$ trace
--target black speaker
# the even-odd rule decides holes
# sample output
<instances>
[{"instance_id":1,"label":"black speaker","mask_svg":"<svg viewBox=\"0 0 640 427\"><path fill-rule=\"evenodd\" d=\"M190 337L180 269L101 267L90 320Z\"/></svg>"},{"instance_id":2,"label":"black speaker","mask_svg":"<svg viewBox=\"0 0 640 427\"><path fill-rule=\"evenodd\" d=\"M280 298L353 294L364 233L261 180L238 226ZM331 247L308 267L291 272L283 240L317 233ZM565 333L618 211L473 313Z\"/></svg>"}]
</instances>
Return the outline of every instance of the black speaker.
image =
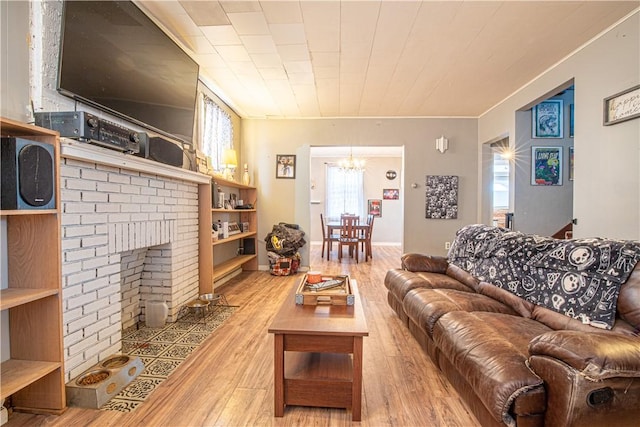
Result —
<instances>
[{"instance_id":1,"label":"black speaker","mask_svg":"<svg viewBox=\"0 0 640 427\"><path fill-rule=\"evenodd\" d=\"M2 138L1 145L1 191L0 198L2 210L27 209L55 209L55 160L54 149L52 145L21 138Z\"/></svg>"},{"instance_id":2,"label":"black speaker","mask_svg":"<svg viewBox=\"0 0 640 427\"><path fill-rule=\"evenodd\" d=\"M183 167L184 160L183 157L183 147L178 144L160 137L151 137L145 141L141 141L140 147L140 151L137 156L143 157L162 163L178 167Z\"/></svg>"},{"instance_id":3,"label":"black speaker","mask_svg":"<svg viewBox=\"0 0 640 427\"><path fill-rule=\"evenodd\" d=\"M252 254L256 254L255 241L255 239L249 238L245 239L243 239L243 253L247 255Z\"/></svg>"}]
</instances>

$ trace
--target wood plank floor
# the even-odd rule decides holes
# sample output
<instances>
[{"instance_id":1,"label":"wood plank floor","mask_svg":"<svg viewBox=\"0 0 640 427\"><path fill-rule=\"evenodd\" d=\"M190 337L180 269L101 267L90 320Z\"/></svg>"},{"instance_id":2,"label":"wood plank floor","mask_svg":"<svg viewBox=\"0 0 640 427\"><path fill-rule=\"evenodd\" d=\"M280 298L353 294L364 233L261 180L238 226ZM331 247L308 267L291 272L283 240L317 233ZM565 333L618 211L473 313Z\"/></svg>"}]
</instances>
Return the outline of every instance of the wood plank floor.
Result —
<instances>
[{"instance_id":1,"label":"wood plank floor","mask_svg":"<svg viewBox=\"0 0 640 427\"><path fill-rule=\"evenodd\" d=\"M302 274L284 277L271 276L268 272L245 272L218 290L227 297L230 304L240 306L233 315L200 346L150 397L132 413L70 408L60 417L13 413L7 426L299 426L347 426L352 425L350 410L301 407L286 407L284 418L273 418L273 336L266 332L272 318L291 287L295 286ZM345 256L340 264L335 249L331 261L322 260L319 246L311 245L311 268L329 274L348 274L357 279L370 333L364 340L362 421L352 424L365 426L478 426L478 422L468 411L456 392L423 352L386 302L386 291L383 282L387 269L399 267L400 249L396 247L374 247L374 260L358 263Z\"/></svg>"}]
</instances>

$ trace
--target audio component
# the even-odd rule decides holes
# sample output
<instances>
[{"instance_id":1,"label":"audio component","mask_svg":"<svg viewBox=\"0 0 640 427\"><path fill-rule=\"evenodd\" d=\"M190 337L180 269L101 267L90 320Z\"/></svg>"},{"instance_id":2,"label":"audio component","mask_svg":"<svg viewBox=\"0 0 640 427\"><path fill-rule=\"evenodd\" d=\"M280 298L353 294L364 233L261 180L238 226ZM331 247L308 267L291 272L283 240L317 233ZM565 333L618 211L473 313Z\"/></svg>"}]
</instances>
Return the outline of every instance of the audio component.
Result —
<instances>
[{"instance_id":1,"label":"audio component","mask_svg":"<svg viewBox=\"0 0 640 427\"><path fill-rule=\"evenodd\" d=\"M1 171L0 207L4 210L27 209L55 209L55 162L54 147L48 144L21 138L9 138L2 138L0 155Z\"/></svg>"},{"instance_id":2,"label":"audio component","mask_svg":"<svg viewBox=\"0 0 640 427\"><path fill-rule=\"evenodd\" d=\"M129 153L139 153L140 149L140 140L147 137L146 132L138 132L121 125L102 119L92 114L81 111L74 111L70 112L45 112L35 113L35 124L39 126L58 131L62 137L76 139L104 147Z\"/></svg>"},{"instance_id":3,"label":"audio component","mask_svg":"<svg viewBox=\"0 0 640 427\"><path fill-rule=\"evenodd\" d=\"M136 155L162 163L178 167L184 167L186 151L183 145L160 137L151 137L140 144L140 152Z\"/></svg>"}]
</instances>

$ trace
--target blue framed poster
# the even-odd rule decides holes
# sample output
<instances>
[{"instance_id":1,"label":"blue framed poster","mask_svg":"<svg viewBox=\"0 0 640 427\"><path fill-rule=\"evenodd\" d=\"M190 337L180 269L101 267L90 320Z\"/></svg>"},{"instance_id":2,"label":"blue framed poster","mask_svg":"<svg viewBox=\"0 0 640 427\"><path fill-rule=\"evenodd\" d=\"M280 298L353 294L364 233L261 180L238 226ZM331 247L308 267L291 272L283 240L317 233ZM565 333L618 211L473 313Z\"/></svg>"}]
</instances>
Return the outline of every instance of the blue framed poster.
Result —
<instances>
[{"instance_id":1,"label":"blue framed poster","mask_svg":"<svg viewBox=\"0 0 640 427\"><path fill-rule=\"evenodd\" d=\"M549 101L544 101L533 107L532 112L532 122L533 138L563 138L563 100L547 100Z\"/></svg>"},{"instance_id":2,"label":"blue framed poster","mask_svg":"<svg viewBox=\"0 0 640 427\"><path fill-rule=\"evenodd\" d=\"M531 185L540 186L545 186L562 185L562 153L563 147L546 147L534 146L532 149L532 158Z\"/></svg>"}]
</instances>

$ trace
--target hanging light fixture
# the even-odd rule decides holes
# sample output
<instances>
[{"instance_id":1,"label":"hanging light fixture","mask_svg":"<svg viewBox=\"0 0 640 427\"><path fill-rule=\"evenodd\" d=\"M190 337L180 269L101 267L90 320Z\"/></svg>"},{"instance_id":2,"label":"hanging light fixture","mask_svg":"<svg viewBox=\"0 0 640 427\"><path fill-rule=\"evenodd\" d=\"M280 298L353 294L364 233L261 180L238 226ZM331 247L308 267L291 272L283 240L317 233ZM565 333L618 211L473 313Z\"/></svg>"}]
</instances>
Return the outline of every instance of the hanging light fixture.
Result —
<instances>
[{"instance_id":1,"label":"hanging light fixture","mask_svg":"<svg viewBox=\"0 0 640 427\"><path fill-rule=\"evenodd\" d=\"M338 162L340 169L347 172L364 171L365 169L365 160L361 159L353 158L353 151L351 146L350 148L350 154L348 159L343 159Z\"/></svg>"}]
</instances>

